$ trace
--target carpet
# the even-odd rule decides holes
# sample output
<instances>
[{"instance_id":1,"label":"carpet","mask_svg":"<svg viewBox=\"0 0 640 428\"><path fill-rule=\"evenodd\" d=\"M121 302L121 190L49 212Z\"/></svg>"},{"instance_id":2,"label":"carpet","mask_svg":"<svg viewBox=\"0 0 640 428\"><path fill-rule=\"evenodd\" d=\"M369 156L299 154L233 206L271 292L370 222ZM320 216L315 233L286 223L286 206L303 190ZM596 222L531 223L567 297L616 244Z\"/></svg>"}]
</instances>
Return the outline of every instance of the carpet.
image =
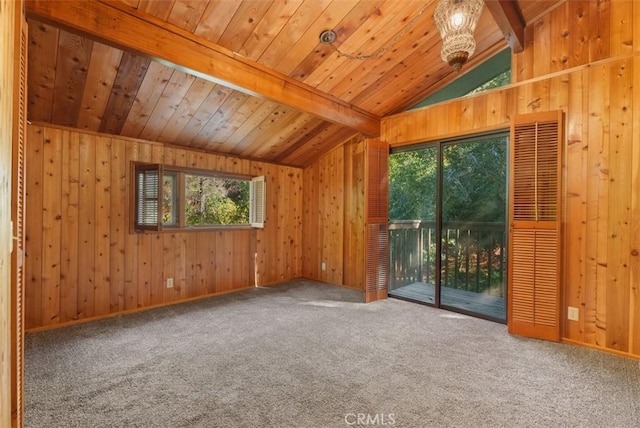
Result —
<instances>
[{"instance_id":1,"label":"carpet","mask_svg":"<svg viewBox=\"0 0 640 428\"><path fill-rule=\"evenodd\" d=\"M395 299L363 304L360 292L305 280L298 280L271 287L254 289L28 335L25 339L25 427L338 427L361 426L426 427L637 427L640 420L640 362L589 349L511 336L504 325Z\"/></svg>"}]
</instances>

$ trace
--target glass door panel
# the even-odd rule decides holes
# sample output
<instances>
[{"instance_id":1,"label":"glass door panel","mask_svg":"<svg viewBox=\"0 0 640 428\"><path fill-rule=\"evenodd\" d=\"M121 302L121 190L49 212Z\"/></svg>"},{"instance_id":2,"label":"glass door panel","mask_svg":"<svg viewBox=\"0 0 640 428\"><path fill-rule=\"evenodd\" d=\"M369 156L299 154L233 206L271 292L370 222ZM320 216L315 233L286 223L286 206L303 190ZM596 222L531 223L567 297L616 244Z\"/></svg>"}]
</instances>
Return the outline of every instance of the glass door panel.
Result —
<instances>
[{"instance_id":1,"label":"glass door panel","mask_svg":"<svg viewBox=\"0 0 640 428\"><path fill-rule=\"evenodd\" d=\"M500 320L506 320L506 200L507 136L483 140L443 145L442 151L442 171L441 256L440 305Z\"/></svg>"},{"instance_id":2,"label":"glass door panel","mask_svg":"<svg viewBox=\"0 0 640 428\"><path fill-rule=\"evenodd\" d=\"M437 246L436 228L438 160L438 147L434 146L417 150L395 153L390 156L389 164L390 186L389 216L390 220L389 229L390 274L389 295L425 303L436 304L435 297Z\"/></svg>"}]
</instances>

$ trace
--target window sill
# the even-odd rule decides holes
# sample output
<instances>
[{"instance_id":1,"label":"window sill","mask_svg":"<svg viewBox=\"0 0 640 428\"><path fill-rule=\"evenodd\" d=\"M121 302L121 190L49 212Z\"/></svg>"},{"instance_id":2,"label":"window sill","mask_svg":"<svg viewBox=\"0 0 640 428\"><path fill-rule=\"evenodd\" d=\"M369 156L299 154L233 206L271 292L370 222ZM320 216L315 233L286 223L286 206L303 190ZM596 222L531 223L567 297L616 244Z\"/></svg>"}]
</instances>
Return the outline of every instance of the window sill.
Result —
<instances>
[{"instance_id":1,"label":"window sill","mask_svg":"<svg viewBox=\"0 0 640 428\"><path fill-rule=\"evenodd\" d=\"M242 230L246 230L259 229L253 227L250 225L212 225L208 226L177 227L165 226L162 229L157 231L153 230L133 230L133 234L145 234L168 233L181 233L202 232L225 231Z\"/></svg>"}]
</instances>

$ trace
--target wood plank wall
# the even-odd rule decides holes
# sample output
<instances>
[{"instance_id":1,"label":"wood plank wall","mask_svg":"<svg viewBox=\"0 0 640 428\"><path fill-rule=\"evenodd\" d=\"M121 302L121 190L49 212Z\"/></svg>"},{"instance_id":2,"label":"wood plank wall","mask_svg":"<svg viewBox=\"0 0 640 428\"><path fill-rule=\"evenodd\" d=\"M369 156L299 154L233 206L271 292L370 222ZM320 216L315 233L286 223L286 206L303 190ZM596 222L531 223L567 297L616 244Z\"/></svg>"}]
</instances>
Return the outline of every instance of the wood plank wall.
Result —
<instances>
[{"instance_id":1,"label":"wood plank wall","mask_svg":"<svg viewBox=\"0 0 640 428\"><path fill-rule=\"evenodd\" d=\"M637 357L640 353L640 93L640 12L640 1L615 0L610 2L568 1L533 23L527 32L526 49L513 57L514 77L519 83L503 89L389 117L382 121L382 136L393 146L466 134L508 126L512 114L560 109L566 113L564 246L565 274L562 311L564 340ZM567 306L579 307L579 322L567 321Z\"/></svg>"},{"instance_id":2,"label":"wood plank wall","mask_svg":"<svg viewBox=\"0 0 640 428\"><path fill-rule=\"evenodd\" d=\"M365 256L364 229L364 201L365 139L356 137L346 143L330 151L312 165L304 170L304 208L303 227L304 233L303 276L313 279L364 291ZM324 261L326 270L321 270Z\"/></svg>"},{"instance_id":3,"label":"wood plank wall","mask_svg":"<svg viewBox=\"0 0 640 428\"><path fill-rule=\"evenodd\" d=\"M12 235L11 224L11 210L12 156L13 102L15 86L13 69L14 59L14 45L16 38L15 27L16 15L20 2L2 0L0 7L0 68L3 72L0 76L0 208L0 274L0 426L11 427L11 330L11 285L10 276Z\"/></svg>"},{"instance_id":4,"label":"wood plank wall","mask_svg":"<svg viewBox=\"0 0 640 428\"><path fill-rule=\"evenodd\" d=\"M267 285L300 277L302 270L302 169L208 154L166 146L161 144L49 126L29 125L27 151L27 244L25 310L26 328L30 330L115 314L260 285ZM130 174L130 163L134 160L253 175L265 175L267 182L267 201L266 224L264 229L213 230L176 233L172 232L138 234L130 233L128 209ZM170 290L163 285L168 277L174 278L174 287Z\"/></svg>"}]
</instances>

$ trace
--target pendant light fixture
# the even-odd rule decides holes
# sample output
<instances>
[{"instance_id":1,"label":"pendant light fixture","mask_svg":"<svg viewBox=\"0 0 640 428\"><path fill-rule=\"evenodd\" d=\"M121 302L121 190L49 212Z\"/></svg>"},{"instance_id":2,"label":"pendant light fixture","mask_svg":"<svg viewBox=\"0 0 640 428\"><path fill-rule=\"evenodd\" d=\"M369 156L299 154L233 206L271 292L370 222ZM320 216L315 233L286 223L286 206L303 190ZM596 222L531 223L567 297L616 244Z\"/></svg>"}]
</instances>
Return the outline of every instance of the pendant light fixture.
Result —
<instances>
[{"instance_id":1,"label":"pendant light fixture","mask_svg":"<svg viewBox=\"0 0 640 428\"><path fill-rule=\"evenodd\" d=\"M473 34L484 5L483 0L440 0L435 9L434 15L434 19L443 41L441 52L441 59L453 67L454 71L459 72L462 66L475 51L476 45Z\"/></svg>"}]
</instances>

